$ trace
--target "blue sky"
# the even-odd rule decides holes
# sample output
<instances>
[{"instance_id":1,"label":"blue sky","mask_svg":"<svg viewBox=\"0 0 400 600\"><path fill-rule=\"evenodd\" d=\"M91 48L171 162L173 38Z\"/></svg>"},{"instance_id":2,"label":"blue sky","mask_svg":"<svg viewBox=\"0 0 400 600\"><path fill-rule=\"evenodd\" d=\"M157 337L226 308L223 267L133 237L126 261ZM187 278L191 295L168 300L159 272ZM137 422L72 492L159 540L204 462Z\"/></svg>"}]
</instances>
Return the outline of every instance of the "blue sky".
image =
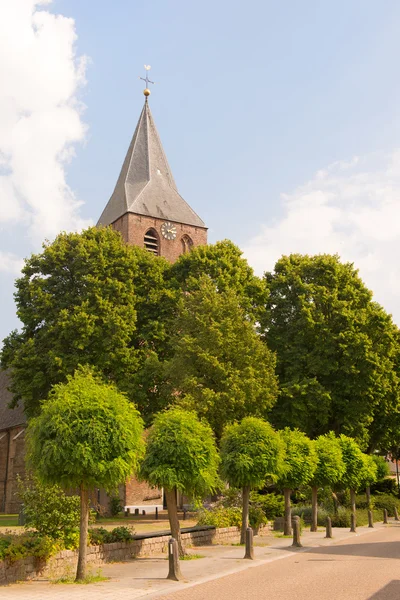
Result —
<instances>
[{"instance_id":1,"label":"blue sky","mask_svg":"<svg viewBox=\"0 0 400 600\"><path fill-rule=\"evenodd\" d=\"M259 274L270 268L283 252L339 252L344 260L353 260L378 300L399 320L400 274L396 254L400 239L400 112L399 105L400 4L395 0L304 1L190 2L163 0L138 3L126 0L103 1L61 0L40 3L33 0L13 0L20 8L0 7L0 17L13 34L0 52L0 74L7 85L0 92L0 109L5 106L0 124L0 339L17 324L12 300L13 282L22 257L40 249L41 239L53 237L61 229L75 229L97 220L111 193L143 103L142 88L143 64L151 64L152 91L151 108L176 181L182 195L208 224L210 242L229 237L241 247ZM34 149L34 168L41 182L30 176L31 160L21 150L27 138L19 134L23 124ZM39 52L25 49L37 45ZM55 134L42 136L45 129Z\"/></svg>"}]
</instances>

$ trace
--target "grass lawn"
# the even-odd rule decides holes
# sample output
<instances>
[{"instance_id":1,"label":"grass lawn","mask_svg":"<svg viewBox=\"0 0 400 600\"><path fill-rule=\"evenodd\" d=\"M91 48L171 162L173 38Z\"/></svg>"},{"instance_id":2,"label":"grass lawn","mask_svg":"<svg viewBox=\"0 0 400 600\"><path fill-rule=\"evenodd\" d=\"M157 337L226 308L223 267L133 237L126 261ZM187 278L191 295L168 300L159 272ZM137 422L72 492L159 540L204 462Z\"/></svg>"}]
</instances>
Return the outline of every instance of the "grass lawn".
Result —
<instances>
[{"instance_id":1,"label":"grass lawn","mask_svg":"<svg viewBox=\"0 0 400 600\"><path fill-rule=\"evenodd\" d=\"M170 528L167 513L166 511L160 511L158 520L156 520L154 514L146 515L141 515L126 517L121 515L116 517L111 518L101 517L91 527L103 527L109 530L122 525L127 526L133 526L137 534L169 530ZM191 527L197 524L197 520L191 513L184 521L181 514L180 516L180 527Z\"/></svg>"},{"instance_id":2,"label":"grass lawn","mask_svg":"<svg viewBox=\"0 0 400 600\"><path fill-rule=\"evenodd\" d=\"M18 514L0 514L0 528L3 527L13 527L18 526Z\"/></svg>"}]
</instances>

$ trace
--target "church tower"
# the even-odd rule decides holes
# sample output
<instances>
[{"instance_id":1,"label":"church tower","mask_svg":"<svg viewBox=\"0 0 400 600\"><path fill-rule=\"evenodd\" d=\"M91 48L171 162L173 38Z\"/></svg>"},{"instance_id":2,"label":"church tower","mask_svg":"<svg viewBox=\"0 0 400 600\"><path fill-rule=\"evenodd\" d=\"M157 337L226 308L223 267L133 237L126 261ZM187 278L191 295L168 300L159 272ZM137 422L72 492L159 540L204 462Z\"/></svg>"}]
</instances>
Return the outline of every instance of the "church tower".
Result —
<instances>
[{"instance_id":1,"label":"church tower","mask_svg":"<svg viewBox=\"0 0 400 600\"><path fill-rule=\"evenodd\" d=\"M194 246L207 244L207 228L200 218L179 194L165 154L149 107L148 99L150 91L147 86L144 91L145 103L113 193L98 222L99 227L110 225L121 233L126 243L143 247L153 254L163 256L172 263L182 254L189 251ZM146 85L150 82L146 76Z\"/></svg>"}]
</instances>

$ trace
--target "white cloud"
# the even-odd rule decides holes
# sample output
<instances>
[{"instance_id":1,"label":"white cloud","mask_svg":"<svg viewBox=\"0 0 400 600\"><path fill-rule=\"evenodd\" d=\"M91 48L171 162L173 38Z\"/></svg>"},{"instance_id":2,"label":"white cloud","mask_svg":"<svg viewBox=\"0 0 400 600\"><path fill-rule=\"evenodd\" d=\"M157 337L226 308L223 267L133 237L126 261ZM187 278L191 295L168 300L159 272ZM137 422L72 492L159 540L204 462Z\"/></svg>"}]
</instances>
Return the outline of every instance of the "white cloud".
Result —
<instances>
[{"instance_id":1,"label":"white cloud","mask_svg":"<svg viewBox=\"0 0 400 600\"><path fill-rule=\"evenodd\" d=\"M263 226L259 235L248 241L244 249L245 255L258 273L271 269L282 254L299 253L315 254L322 253L338 253L343 260L354 262L366 284L374 293L375 299L394 315L396 322L400 325L400 149L388 155L375 155L354 158L349 162L338 162L316 173L315 177L289 194L282 194L283 216L272 224Z\"/></svg>"},{"instance_id":2,"label":"white cloud","mask_svg":"<svg viewBox=\"0 0 400 600\"><path fill-rule=\"evenodd\" d=\"M23 223L29 236L35 245L44 238L52 238L61 230L76 230L88 225L79 216L80 204L66 182L65 166L71 156L74 144L83 141L85 134L85 127L81 115L82 109L77 96L80 87L84 82L86 59L75 55L76 35L74 21L61 15L53 15L43 7L52 0L14 0L0 3L0 225L10 230L14 225Z\"/></svg>"},{"instance_id":3,"label":"white cloud","mask_svg":"<svg viewBox=\"0 0 400 600\"><path fill-rule=\"evenodd\" d=\"M15 275L19 275L23 264L23 260L13 254L5 252L0 252L0 271L14 274Z\"/></svg>"}]
</instances>

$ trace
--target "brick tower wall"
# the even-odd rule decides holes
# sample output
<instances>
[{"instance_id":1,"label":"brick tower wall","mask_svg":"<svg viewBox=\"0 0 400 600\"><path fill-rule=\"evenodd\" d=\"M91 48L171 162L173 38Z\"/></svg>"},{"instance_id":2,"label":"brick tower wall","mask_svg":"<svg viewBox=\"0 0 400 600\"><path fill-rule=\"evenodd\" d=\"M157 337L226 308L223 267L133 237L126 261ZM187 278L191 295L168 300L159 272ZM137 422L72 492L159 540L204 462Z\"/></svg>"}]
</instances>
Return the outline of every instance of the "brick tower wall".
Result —
<instances>
[{"instance_id":1,"label":"brick tower wall","mask_svg":"<svg viewBox=\"0 0 400 600\"><path fill-rule=\"evenodd\" d=\"M120 232L124 240L130 245L135 245L144 248L144 237L147 231L151 228L155 230L158 236L159 250L159 254L171 262L175 262L180 255L184 253L184 245L182 239L185 235L189 236L193 242L193 246L203 245L207 244L207 229L170 221L175 225L177 232L175 240L166 240L161 233L161 226L167 220L144 216L131 213L127 213L113 223L113 228Z\"/></svg>"}]
</instances>

